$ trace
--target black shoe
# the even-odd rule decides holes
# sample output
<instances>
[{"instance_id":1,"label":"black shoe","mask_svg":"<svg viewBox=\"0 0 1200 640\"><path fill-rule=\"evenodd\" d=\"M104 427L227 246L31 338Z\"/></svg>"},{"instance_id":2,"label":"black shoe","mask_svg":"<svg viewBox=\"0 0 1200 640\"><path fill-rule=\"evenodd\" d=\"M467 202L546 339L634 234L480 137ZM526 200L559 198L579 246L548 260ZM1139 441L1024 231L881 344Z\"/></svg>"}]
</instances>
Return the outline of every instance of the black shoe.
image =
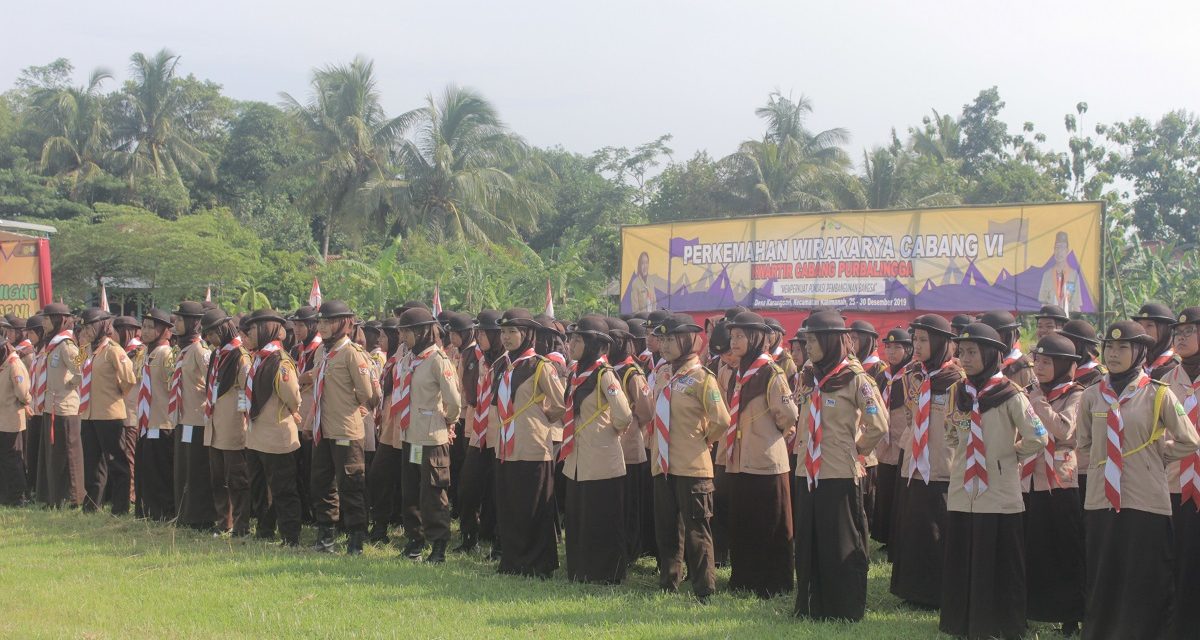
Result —
<instances>
[{"instance_id":1,"label":"black shoe","mask_svg":"<svg viewBox=\"0 0 1200 640\"><path fill-rule=\"evenodd\" d=\"M462 543L451 551L454 553L468 553L474 551L478 544L478 540L477 535L464 533L462 536Z\"/></svg>"},{"instance_id":2,"label":"black shoe","mask_svg":"<svg viewBox=\"0 0 1200 640\"><path fill-rule=\"evenodd\" d=\"M444 540L434 541L432 547L432 551L426 559L425 562L437 564L445 562L445 555L448 541Z\"/></svg>"},{"instance_id":3,"label":"black shoe","mask_svg":"<svg viewBox=\"0 0 1200 640\"><path fill-rule=\"evenodd\" d=\"M372 544L376 544L385 545L390 543L390 538L388 534L388 528L386 524L377 522L372 527L367 541Z\"/></svg>"},{"instance_id":4,"label":"black shoe","mask_svg":"<svg viewBox=\"0 0 1200 640\"><path fill-rule=\"evenodd\" d=\"M350 532L347 545L347 555L355 556L363 554L363 543L365 536L365 532L360 530L356 530L351 532Z\"/></svg>"},{"instance_id":5,"label":"black shoe","mask_svg":"<svg viewBox=\"0 0 1200 640\"><path fill-rule=\"evenodd\" d=\"M316 541L312 547L313 551L324 553L332 553L334 550L334 535L332 527L323 526L318 529L318 536Z\"/></svg>"},{"instance_id":6,"label":"black shoe","mask_svg":"<svg viewBox=\"0 0 1200 640\"><path fill-rule=\"evenodd\" d=\"M1067 622L1062 625L1061 634L1065 637L1073 637L1079 634L1079 622Z\"/></svg>"},{"instance_id":7,"label":"black shoe","mask_svg":"<svg viewBox=\"0 0 1200 640\"><path fill-rule=\"evenodd\" d=\"M502 559L502 549L497 545L493 547L489 555L489 560L493 562L500 562Z\"/></svg>"},{"instance_id":8,"label":"black shoe","mask_svg":"<svg viewBox=\"0 0 1200 640\"><path fill-rule=\"evenodd\" d=\"M711 594L706 594L702 595L697 595L696 598L697 602L702 605L707 605L710 601Z\"/></svg>"},{"instance_id":9,"label":"black shoe","mask_svg":"<svg viewBox=\"0 0 1200 640\"><path fill-rule=\"evenodd\" d=\"M411 560L417 560L421 559L421 555L425 547L425 543L424 540L410 540L402 552L405 557Z\"/></svg>"}]
</instances>

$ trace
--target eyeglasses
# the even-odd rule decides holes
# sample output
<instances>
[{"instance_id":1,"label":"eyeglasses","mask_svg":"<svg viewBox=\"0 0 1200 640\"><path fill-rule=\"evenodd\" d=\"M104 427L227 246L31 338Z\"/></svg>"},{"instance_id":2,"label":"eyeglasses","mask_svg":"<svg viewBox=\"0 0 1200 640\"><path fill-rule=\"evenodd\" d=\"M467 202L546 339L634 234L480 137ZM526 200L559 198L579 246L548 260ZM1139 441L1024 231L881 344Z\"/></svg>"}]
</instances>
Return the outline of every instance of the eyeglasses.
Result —
<instances>
[{"instance_id":1,"label":"eyeglasses","mask_svg":"<svg viewBox=\"0 0 1200 640\"><path fill-rule=\"evenodd\" d=\"M1197 335L1199 329L1194 325L1188 325L1174 329L1173 336L1176 338L1189 338Z\"/></svg>"}]
</instances>

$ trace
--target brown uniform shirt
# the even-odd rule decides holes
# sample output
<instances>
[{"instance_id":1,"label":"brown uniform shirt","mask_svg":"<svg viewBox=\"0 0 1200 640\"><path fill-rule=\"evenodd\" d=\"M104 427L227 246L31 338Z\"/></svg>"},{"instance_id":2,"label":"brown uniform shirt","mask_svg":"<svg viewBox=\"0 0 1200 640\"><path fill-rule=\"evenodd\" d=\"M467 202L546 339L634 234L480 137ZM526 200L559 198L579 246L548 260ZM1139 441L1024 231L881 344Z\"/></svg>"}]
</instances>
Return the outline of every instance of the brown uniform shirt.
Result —
<instances>
[{"instance_id":1,"label":"brown uniform shirt","mask_svg":"<svg viewBox=\"0 0 1200 640\"><path fill-rule=\"evenodd\" d=\"M204 435L204 444L220 450L236 451L246 448L246 425L248 418L247 413L238 409L239 399L244 398L245 385L251 362L251 358L245 350L238 348L239 363L238 372L233 386L218 398ZM218 351L213 353L212 357L217 357Z\"/></svg>"},{"instance_id":2,"label":"brown uniform shirt","mask_svg":"<svg viewBox=\"0 0 1200 640\"><path fill-rule=\"evenodd\" d=\"M312 413L313 391L317 373L325 359L327 351L327 346L323 342L312 354L312 365L308 371L300 373L301 406L299 411L302 421L298 426L301 431L312 432Z\"/></svg>"},{"instance_id":3,"label":"brown uniform shirt","mask_svg":"<svg viewBox=\"0 0 1200 640\"><path fill-rule=\"evenodd\" d=\"M961 412L954 408L954 395L965 392L961 382L950 388L951 411L947 426L947 442L952 449L952 465L946 506L949 511L976 513L1020 513L1025 510L1020 481L1020 460L1039 453L1045 448L1048 433L1034 412L1024 393L1016 393L1002 404L982 414L981 420L987 475L987 489L979 493L965 489L963 481L966 466L968 433L971 427L969 412Z\"/></svg>"},{"instance_id":4,"label":"brown uniform shirt","mask_svg":"<svg viewBox=\"0 0 1200 640\"><path fill-rule=\"evenodd\" d=\"M1200 401L1200 394L1192 389L1192 381L1183 366L1177 366L1164 375L1161 381L1168 385L1181 404L1185 404L1189 395L1196 395ZM1177 494L1181 493L1180 478L1180 461L1172 461L1167 465L1168 479L1168 486L1171 493Z\"/></svg>"},{"instance_id":5,"label":"brown uniform shirt","mask_svg":"<svg viewBox=\"0 0 1200 640\"><path fill-rule=\"evenodd\" d=\"M82 362L80 351L73 338L62 340L46 358L47 376L47 387L45 399L45 413L63 416L73 416L78 414L79 404L79 395L78 388L81 381L80 366Z\"/></svg>"},{"instance_id":6,"label":"brown uniform shirt","mask_svg":"<svg viewBox=\"0 0 1200 640\"><path fill-rule=\"evenodd\" d=\"M946 437L950 425L947 421L950 397L948 388L944 393L931 393L930 402L930 413L927 446L930 465L930 481L948 481L950 477L950 460L953 449L947 444ZM915 472L912 441L919 401L920 385L921 380L919 372L911 370L905 374L903 386L907 394L907 405L911 419L901 438L900 445L904 452L904 458L901 462L901 473L904 478L911 478ZM920 474L916 472L917 480L923 479Z\"/></svg>"},{"instance_id":7,"label":"brown uniform shirt","mask_svg":"<svg viewBox=\"0 0 1200 640\"><path fill-rule=\"evenodd\" d=\"M553 459L554 425L560 423L565 410L564 397L565 384L553 363L540 356L536 356L538 369L513 392L512 405L514 415L510 418L514 425L514 447L512 455L505 459L513 461L549 461ZM498 408L493 405L490 416L487 437L490 445L497 448L498 458L500 453L500 418Z\"/></svg>"},{"instance_id":8,"label":"brown uniform shirt","mask_svg":"<svg viewBox=\"0 0 1200 640\"><path fill-rule=\"evenodd\" d=\"M646 377L633 364L616 370L613 372L622 380L626 398L632 413L632 421L628 429L622 431L620 440L626 465L639 464L647 461L647 441L653 418L653 401Z\"/></svg>"},{"instance_id":9,"label":"brown uniform shirt","mask_svg":"<svg viewBox=\"0 0 1200 640\"><path fill-rule=\"evenodd\" d=\"M151 400L147 430L169 430L174 428L175 424L168 412L169 402L169 381L173 371L172 347L165 344L154 349L149 356L149 362L151 386Z\"/></svg>"},{"instance_id":10,"label":"brown uniform shirt","mask_svg":"<svg viewBox=\"0 0 1200 640\"><path fill-rule=\"evenodd\" d=\"M203 341L197 341L184 347L176 353L175 357L182 368L181 380L182 400L174 420L176 424L196 426L204 425L207 419L204 410L206 399L206 381L208 364L211 352Z\"/></svg>"},{"instance_id":11,"label":"brown uniform shirt","mask_svg":"<svg viewBox=\"0 0 1200 640\"><path fill-rule=\"evenodd\" d=\"M301 398L299 379L295 363L288 354L281 352L281 359L273 383L272 396L265 404L261 412L249 425L246 436L246 447L252 450L270 454L285 454L299 449L298 426L294 416L300 410ZM268 392L255 386L255 393Z\"/></svg>"},{"instance_id":12,"label":"brown uniform shirt","mask_svg":"<svg viewBox=\"0 0 1200 640\"><path fill-rule=\"evenodd\" d=\"M132 363L121 346L109 338L105 338L92 362L92 369L88 412L80 412L80 419L85 420L124 420L127 416L125 401L126 394L137 385ZM86 346L83 351L85 359L91 355L91 346Z\"/></svg>"},{"instance_id":13,"label":"brown uniform shirt","mask_svg":"<svg viewBox=\"0 0 1200 640\"><path fill-rule=\"evenodd\" d=\"M456 370L451 360L441 348L434 345L422 352L423 359L406 358L405 368L413 367L410 394L410 425L406 431L400 428L400 413L396 414L393 428L397 442L425 446L433 446L449 444L449 430L457 421L462 411L463 405ZM401 372L401 383L406 374Z\"/></svg>"},{"instance_id":14,"label":"brown uniform shirt","mask_svg":"<svg viewBox=\"0 0 1200 640\"><path fill-rule=\"evenodd\" d=\"M125 395L124 400L126 412L125 426L137 426L137 408L138 396L141 384L142 369L147 351L145 344L135 348L131 354L127 352L127 356L130 360L134 383Z\"/></svg>"},{"instance_id":15,"label":"brown uniform shirt","mask_svg":"<svg viewBox=\"0 0 1200 640\"><path fill-rule=\"evenodd\" d=\"M682 373L677 376L670 372L670 365L663 365L656 371L657 385L661 389L671 385L668 461L670 475L698 478L713 478L713 468L709 445L719 439L729 425L730 418L715 377L700 364L697 356L691 356L682 364ZM658 453L658 436L650 435L650 455L653 475L663 474Z\"/></svg>"},{"instance_id":16,"label":"brown uniform shirt","mask_svg":"<svg viewBox=\"0 0 1200 640\"><path fill-rule=\"evenodd\" d=\"M0 364L0 432L10 433L24 431L26 427L27 406L31 403L31 382L28 370L19 356L15 357L10 356L6 361Z\"/></svg>"},{"instance_id":17,"label":"brown uniform shirt","mask_svg":"<svg viewBox=\"0 0 1200 640\"><path fill-rule=\"evenodd\" d=\"M363 348L343 336L332 349L326 342L327 354L324 363L324 387L321 403L321 436L325 438L353 440L362 440L364 436L362 417L378 400L371 378L369 358ZM315 400L320 369L314 379L313 391Z\"/></svg>"},{"instance_id":18,"label":"brown uniform shirt","mask_svg":"<svg viewBox=\"0 0 1200 640\"><path fill-rule=\"evenodd\" d=\"M1166 466L1196 451L1200 443L1196 428L1190 423L1174 393L1166 389L1158 418L1153 418L1153 408L1160 383L1153 382L1139 389L1121 408L1123 423L1123 466L1121 476L1121 507L1168 516L1172 513ZM1108 403L1102 398L1098 384L1084 391L1077 417L1077 441L1080 449L1089 449L1091 464L1084 507L1087 511L1112 508L1105 494L1104 469L1106 459ZM1165 438L1159 438L1136 453L1131 452L1150 440L1155 426L1159 425L1165 428ZM1140 373L1129 385L1137 385L1146 374Z\"/></svg>"},{"instance_id":19,"label":"brown uniform shirt","mask_svg":"<svg viewBox=\"0 0 1200 640\"><path fill-rule=\"evenodd\" d=\"M1078 465L1076 453L1076 420L1082 395L1082 389L1078 388L1048 403L1040 385L1036 385L1027 397L1034 412L1048 432L1048 437L1053 439L1054 449L1054 468L1060 485L1064 488L1078 488ZM1032 477L1022 480L1022 490L1027 491L1033 490L1042 491L1053 489L1048 480L1045 455L1038 453L1025 464L1033 464Z\"/></svg>"},{"instance_id":20,"label":"brown uniform shirt","mask_svg":"<svg viewBox=\"0 0 1200 640\"><path fill-rule=\"evenodd\" d=\"M899 454L905 443L903 438L913 419L912 411L906 402L893 409L888 409L888 434L878 442L874 453L879 463L897 466L900 462ZM902 372L897 374L891 385L891 395L907 398L907 391L905 387L906 375Z\"/></svg>"},{"instance_id":21,"label":"brown uniform shirt","mask_svg":"<svg viewBox=\"0 0 1200 640\"><path fill-rule=\"evenodd\" d=\"M858 457L868 455L888 431L888 423L879 392L870 376L863 371L856 361L851 361L848 368L855 373L854 379L840 389L820 393L823 405L821 409L822 435L821 444L821 465L818 479L835 479L860 478L865 472ZM804 464L807 451L808 428L812 419L810 406L814 395L810 392L804 399L799 415L797 437L794 451L798 457L796 476L807 478L807 470Z\"/></svg>"},{"instance_id":22,"label":"brown uniform shirt","mask_svg":"<svg viewBox=\"0 0 1200 640\"><path fill-rule=\"evenodd\" d=\"M619 381L610 367L603 367L598 371L599 377L594 388L575 409L573 448L564 461L563 473L567 478L578 481L599 480L624 476L626 472L621 436L630 426L633 417L628 401Z\"/></svg>"},{"instance_id":23,"label":"brown uniform shirt","mask_svg":"<svg viewBox=\"0 0 1200 640\"><path fill-rule=\"evenodd\" d=\"M788 449L784 436L796 425L798 413L784 369L772 363L765 392L749 400L741 410L735 434L735 444L732 458L718 458L719 462L725 460L727 473L744 473L758 475L774 475L790 472Z\"/></svg>"}]
</instances>

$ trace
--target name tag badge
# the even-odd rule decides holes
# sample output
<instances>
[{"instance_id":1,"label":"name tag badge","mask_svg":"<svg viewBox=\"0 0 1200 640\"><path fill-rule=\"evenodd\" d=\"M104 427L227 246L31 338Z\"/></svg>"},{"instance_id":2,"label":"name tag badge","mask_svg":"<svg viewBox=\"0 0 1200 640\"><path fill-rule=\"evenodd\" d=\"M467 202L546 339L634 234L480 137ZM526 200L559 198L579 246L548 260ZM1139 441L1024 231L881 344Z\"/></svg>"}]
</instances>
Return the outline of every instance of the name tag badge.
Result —
<instances>
[{"instance_id":1,"label":"name tag badge","mask_svg":"<svg viewBox=\"0 0 1200 640\"><path fill-rule=\"evenodd\" d=\"M941 406L947 404L948 394L938 394L931 397L932 404Z\"/></svg>"},{"instance_id":2,"label":"name tag badge","mask_svg":"<svg viewBox=\"0 0 1200 640\"><path fill-rule=\"evenodd\" d=\"M350 441L347 439L336 439L334 443L338 446L349 446Z\"/></svg>"},{"instance_id":3,"label":"name tag badge","mask_svg":"<svg viewBox=\"0 0 1200 640\"><path fill-rule=\"evenodd\" d=\"M836 399L831 397L827 397L823 400L826 407L836 407Z\"/></svg>"},{"instance_id":4,"label":"name tag badge","mask_svg":"<svg viewBox=\"0 0 1200 640\"><path fill-rule=\"evenodd\" d=\"M59 366L61 358L59 353L56 352L52 354L50 364L50 368L56 368Z\"/></svg>"},{"instance_id":5,"label":"name tag badge","mask_svg":"<svg viewBox=\"0 0 1200 640\"><path fill-rule=\"evenodd\" d=\"M152 428L147 431L146 438L154 440L159 439L160 435L160 432L158 428Z\"/></svg>"},{"instance_id":6,"label":"name tag badge","mask_svg":"<svg viewBox=\"0 0 1200 640\"><path fill-rule=\"evenodd\" d=\"M421 464L423 461L423 446L414 445L410 445L410 451L409 462L415 464Z\"/></svg>"},{"instance_id":7,"label":"name tag badge","mask_svg":"<svg viewBox=\"0 0 1200 640\"><path fill-rule=\"evenodd\" d=\"M1103 411L1098 411L1100 412L1092 412L1092 416L1094 417L1101 418L1107 418L1107 412Z\"/></svg>"},{"instance_id":8,"label":"name tag badge","mask_svg":"<svg viewBox=\"0 0 1200 640\"><path fill-rule=\"evenodd\" d=\"M183 443L192 443L193 425L182 425L182 434L181 439Z\"/></svg>"}]
</instances>

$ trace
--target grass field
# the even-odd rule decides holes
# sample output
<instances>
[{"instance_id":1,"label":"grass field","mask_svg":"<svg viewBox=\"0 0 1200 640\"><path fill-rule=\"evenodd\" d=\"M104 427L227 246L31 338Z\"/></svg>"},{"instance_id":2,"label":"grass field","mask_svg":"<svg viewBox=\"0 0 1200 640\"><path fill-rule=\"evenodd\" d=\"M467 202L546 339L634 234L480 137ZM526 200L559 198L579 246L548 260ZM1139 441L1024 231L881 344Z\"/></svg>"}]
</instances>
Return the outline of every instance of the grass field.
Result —
<instances>
[{"instance_id":1,"label":"grass field","mask_svg":"<svg viewBox=\"0 0 1200 640\"><path fill-rule=\"evenodd\" d=\"M454 556L443 566L427 566L400 558L396 546L368 548L362 557L325 556L257 541L220 539L173 527L105 515L23 509L0 509L0 591L3 595L0 638L313 638L384 637L445 638L824 638L929 638L938 636L936 612L910 610L888 593L889 564L878 560L871 567L867 619L858 625L800 622L790 615L792 599L786 596L767 601L723 592L729 570L718 571L718 593L707 606L695 603L686 585L675 595L659 594L652 560L642 559L622 587L572 585L558 574L549 581L500 576L481 555ZM1043 626L1041 637L1059 637ZM312 532L306 529L301 541L311 541Z\"/></svg>"}]
</instances>

